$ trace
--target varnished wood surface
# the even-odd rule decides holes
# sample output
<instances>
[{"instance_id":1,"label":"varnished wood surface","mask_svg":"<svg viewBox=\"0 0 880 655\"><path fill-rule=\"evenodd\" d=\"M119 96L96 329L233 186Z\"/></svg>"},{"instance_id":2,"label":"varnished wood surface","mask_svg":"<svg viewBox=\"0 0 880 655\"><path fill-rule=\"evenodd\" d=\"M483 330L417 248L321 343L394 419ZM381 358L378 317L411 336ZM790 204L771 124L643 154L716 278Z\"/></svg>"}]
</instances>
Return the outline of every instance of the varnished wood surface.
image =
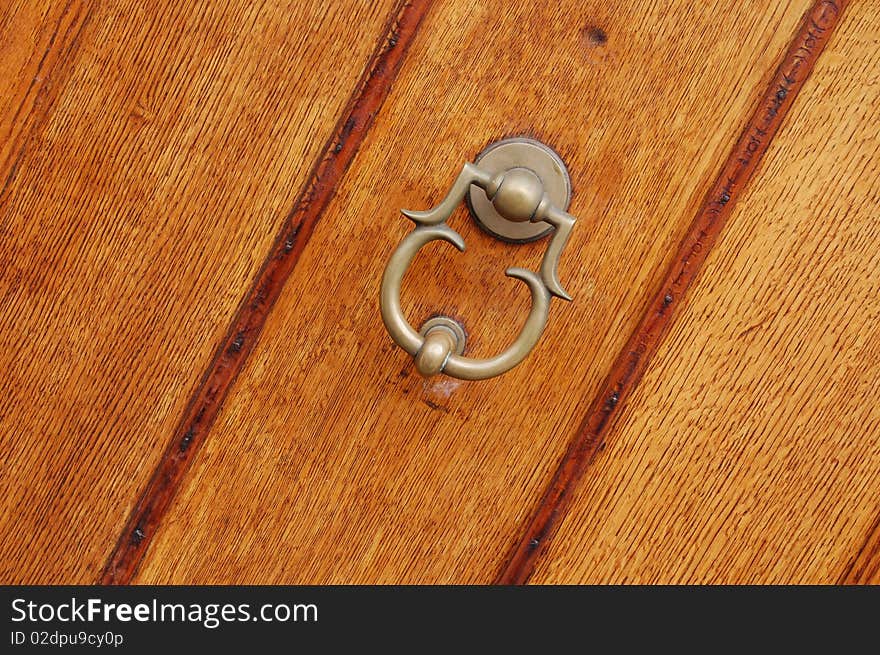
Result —
<instances>
[{"instance_id":1,"label":"varnished wood surface","mask_svg":"<svg viewBox=\"0 0 880 655\"><path fill-rule=\"evenodd\" d=\"M80 44L80 34L90 17L93 3L87 1L66 3L30 0L19 0L5 4L0 11L0 136L0 180L4 194L17 168L22 149L45 121L59 91L64 87Z\"/></svg>"},{"instance_id":2,"label":"varnished wood surface","mask_svg":"<svg viewBox=\"0 0 880 655\"><path fill-rule=\"evenodd\" d=\"M425 19L389 97L307 247L145 558L137 582L489 582L495 578L511 545L588 406L592 394L637 320L646 298L787 45L808 3L761 3L761 10L726 1L697 10L692 3L633 2L624 10L608 13L600 3L565 3L538 8L453 1L437 3ZM577 301L554 306L547 332L527 363L500 378L469 384L442 378L426 382L414 375L410 359L391 344L378 316L377 287L389 253L410 227L397 213L398 207L425 208L440 199L462 165L493 138L530 133L557 147L570 164L577 192L571 210L581 221L559 272ZM471 355L491 355L507 345L525 317L527 294L502 276L506 266L536 265L545 244L516 248L497 244L472 226L463 209L452 220L470 246L464 255L438 245L426 248L406 278L403 309L415 324L437 311L459 316L469 330ZM492 67L472 67L465 85L458 70L463 60L493 62ZM717 30L718 16L725 16L727 29Z\"/></svg>"},{"instance_id":3,"label":"varnished wood surface","mask_svg":"<svg viewBox=\"0 0 880 655\"><path fill-rule=\"evenodd\" d=\"M165 6L126 2L20 3L4 6L2 17L2 195L0 199L0 372L0 442L2 517L0 579L4 582L94 582L222 336L347 100L384 28L392 3L170 3Z\"/></svg>"},{"instance_id":4,"label":"varnished wood surface","mask_svg":"<svg viewBox=\"0 0 880 655\"><path fill-rule=\"evenodd\" d=\"M870 581L877 571L853 565L880 511L880 152L880 42L880 10L875 4L854 2L766 156L761 174L735 211L693 294L577 491L576 498L534 576L534 582L795 582Z\"/></svg>"},{"instance_id":5,"label":"varnished wood surface","mask_svg":"<svg viewBox=\"0 0 880 655\"><path fill-rule=\"evenodd\" d=\"M638 386L646 369L669 330L680 306L687 302L689 289L693 285L735 206L759 168L764 155L840 20L844 3L817 2L806 15L780 63L706 195L668 267L662 280L625 345L620 349L602 388L596 395L581 425L566 451L526 528L516 544L498 579L501 584L521 584L528 580L554 534L558 518L566 515L571 498L586 468L604 445L607 433L630 394Z\"/></svg>"},{"instance_id":6,"label":"varnished wood surface","mask_svg":"<svg viewBox=\"0 0 880 655\"><path fill-rule=\"evenodd\" d=\"M850 564L840 579L840 583L851 584L880 584L880 511L877 516L857 554L852 560Z\"/></svg>"},{"instance_id":7,"label":"varnished wood surface","mask_svg":"<svg viewBox=\"0 0 880 655\"><path fill-rule=\"evenodd\" d=\"M427 9L427 3L398 3L379 39L361 80L330 138L325 144L307 181L231 324L200 384L176 428L172 439L133 511L101 575L101 583L111 584L130 581L202 441L207 437L226 396L260 336L267 317L322 215L385 99L408 47Z\"/></svg>"},{"instance_id":8,"label":"varnished wood surface","mask_svg":"<svg viewBox=\"0 0 880 655\"><path fill-rule=\"evenodd\" d=\"M0 247L10 264L0 273L2 518L2 581L73 582L102 582L488 582L502 578L545 507L562 525L518 570L539 566L533 580L872 581L878 570L876 370L876 225L876 136L877 12L857 2L802 94L779 98L794 109L766 157L687 299L675 299L676 316L642 382L636 384L582 483L572 476L573 504L547 505L547 490L651 303L661 296L664 275L766 91L807 10L829 12L845 3L793 0L789 2L564 2L549 6L423 0L405 3L207 3L194 8L137 9L120 3L11 3L0 12L0 127L3 131ZM463 163L490 141L513 133L535 136L557 148L569 164L576 190L571 210L580 220L559 272L575 303L554 303L547 332L529 360L501 378L479 383L418 379L407 356L391 345L378 316L378 284L387 256L410 227L396 210L426 208L441 198ZM469 330L469 355L491 355L509 344L527 310L525 289L502 276L508 265L537 266L544 244L505 247L479 232L462 209L452 220L470 247L464 255L442 245L427 247L405 279L404 309L415 324L440 311L460 318ZM816 204L840 220L824 224Z\"/></svg>"}]
</instances>

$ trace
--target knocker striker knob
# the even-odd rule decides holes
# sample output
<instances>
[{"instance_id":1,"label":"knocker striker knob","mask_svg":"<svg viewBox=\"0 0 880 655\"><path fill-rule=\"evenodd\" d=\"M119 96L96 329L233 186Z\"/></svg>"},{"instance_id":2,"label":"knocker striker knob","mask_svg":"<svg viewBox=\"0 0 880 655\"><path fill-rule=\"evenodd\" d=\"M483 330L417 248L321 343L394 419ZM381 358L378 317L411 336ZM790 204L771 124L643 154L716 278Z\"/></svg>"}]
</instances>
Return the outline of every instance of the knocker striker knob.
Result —
<instances>
[{"instance_id":1,"label":"knocker striker knob","mask_svg":"<svg viewBox=\"0 0 880 655\"><path fill-rule=\"evenodd\" d=\"M424 338L423 344L415 356L415 364L419 373L427 378L442 371L450 355L455 354L459 355L463 352L466 339L464 331L458 323L446 317L436 317L426 322L421 331Z\"/></svg>"},{"instance_id":2,"label":"knocker striker knob","mask_svg":"<svg viewBox=\"0 0 880 655\"><path fill-rule=\"evenodd\" d=\"M420 374L427 377L437 374L443 369L449 356L456 345L455 336L445 328L436 328L426 334L422 345L415 357L415 365Z\"/></svg>"},{"instance_id":3,"label":"knocker striker knob","mask_svg":"<svg viewBox=\"0 0 880 655\"><path fill-rule=\"evenodd\" d=\"M380 308L384 324L394 341L414 358L417 370L426 377L442 373L465 380L486 379L510 370L525 358L539 340L548 319L550 300L553 295L570 301L557 276L558 261L576 220L566 212L571 194L570 182L564 164L557 154L544 144L530 139L515 138L493 143L478 156L474 164L466 163L446 197L435 208L425 211L401 210L404 215L414 221L416 228L406 236L393 253L386 267L380 294ZM510 267L505 274L526 283L530 291L532 306L524 325L513 343L499 355L484 359L464 357L465 333L460 324L449 317L440 316L429 319L418 333L403 316L400 303L400 288L403 275L422 246L434 240L447 241L463 252L465 246L462 237L445 223L460 202L466 199L476 222L485 230L502 240L514 243L532 241L552 233L539 272Z\"/></svg>"}]
</instances>

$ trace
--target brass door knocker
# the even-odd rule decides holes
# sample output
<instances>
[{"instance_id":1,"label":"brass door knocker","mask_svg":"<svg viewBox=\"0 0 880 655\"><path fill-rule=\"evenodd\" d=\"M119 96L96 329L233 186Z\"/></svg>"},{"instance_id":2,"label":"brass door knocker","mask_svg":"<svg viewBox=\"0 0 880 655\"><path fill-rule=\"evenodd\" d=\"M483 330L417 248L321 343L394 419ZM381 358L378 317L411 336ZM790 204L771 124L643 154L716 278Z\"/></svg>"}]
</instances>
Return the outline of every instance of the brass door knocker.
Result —
<instances>
[{"instance_id":1,"label":"brass door knocker","mask_svg":"<svg viewBox=\"0 0 880 655\"><path fill-rule=\"evenodd\" d=\"M558 262L575 222L574 217L566 213L571 193L567 170L558 155L547 146L531 139L514 138L496 142L483 151L474 164L466 163L451 189L439 205L427 211L401 211L417 225L398 245L387 264L381 285L380 304L383 321L392 339L415 359L416 367L423 376L431 376L441 372L464 380L480 380L500 375L520 363L537 343L547 323L551 296L572 300L559 283L557 272ZM480 360L463 356L466 336L462 327L450 317L435 317L426 322L418 333L408 322L400 309L400 286L405 272L419 250L430 241L444 240L464 252L465 245L461 236L445 223L466 195L472 212L480 226L503 241L514 242L532 241L553 232L538 273L522 268L508 268L505 275L524 281L531 293L531 310L522 329L512 345L495 357Z\"/></svg>"}]
</instances>

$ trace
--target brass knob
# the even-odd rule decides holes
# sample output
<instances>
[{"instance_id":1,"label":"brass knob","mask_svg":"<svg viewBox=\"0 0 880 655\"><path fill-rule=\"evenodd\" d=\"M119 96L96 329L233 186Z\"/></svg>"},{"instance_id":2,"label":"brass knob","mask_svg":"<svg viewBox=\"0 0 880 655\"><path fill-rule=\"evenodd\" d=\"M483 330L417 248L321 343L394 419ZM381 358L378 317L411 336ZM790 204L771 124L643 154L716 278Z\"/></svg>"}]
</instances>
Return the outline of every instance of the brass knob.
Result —
<instances>
[{"instance_id":1,"label":"brass knob","mask_svg":"<svg viewBox=\"0 0 880 655\"><path fill-rule=\"evenodd\" d=\"M495 189L486 192L496 210L505 218L514 222L530 221L534 216L544 196L544 190L540 178L532 171L526 168L517 167L509 170L497 176L490 187Z\"/></svg>"},{"instance_id":2,"label":"brass knob","mask_svg":"<svg viewBox=\"0 0 880 655\"><path fill-rule=\"evenodd\" d=\"M380 308L384 324L394 341L414 358L417 370L423 375L432 376L442 372L451 376L469 380L486 379L503 373L520 363L539 340L548 319L551 296L571 299L561 286L557 274L558 261L576 220L566 212L570 194L570 183L562 160L547 146L529 139L508 139L492 145L477 159L478 164L489 163L488 169L471 163L466 163L448 194L439 205L428 211L401 211L416 223L416 227L397 247L386 266L380 294ZM403 275L422 246L434 240L445 240L463 252L465 246L461 236L445 223L467 193L472 212L482 227L505 241L527 241L539 238L549 230L553 235L544 255L539 273L520 268L510 268L505 273L528 284L532 298L532 306L526 322L512 345L498 356L485 359L464 358L465 336L463 328L450 317L434 317L417 333L403 316L399 295ZM516 226L542 224L535 233ZM481 189L482 198L474 195L474 189Z\"/></svg>"}]
</instances>

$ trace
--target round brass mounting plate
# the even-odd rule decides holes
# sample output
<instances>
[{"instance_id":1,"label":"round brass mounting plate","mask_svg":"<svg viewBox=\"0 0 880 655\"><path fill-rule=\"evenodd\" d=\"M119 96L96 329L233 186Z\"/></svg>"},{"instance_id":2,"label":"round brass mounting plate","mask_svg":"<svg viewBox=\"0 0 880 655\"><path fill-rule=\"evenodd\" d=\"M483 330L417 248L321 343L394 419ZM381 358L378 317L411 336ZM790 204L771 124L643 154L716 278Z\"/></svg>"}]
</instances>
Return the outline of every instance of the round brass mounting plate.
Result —
<instances>
[{"instance_id":1,"label":"round brass mounting plate","mask_svg":"<svg viewBox=\"0 0 880 655\"><path fill-rule=\"evenodd\" d=\"M567 168L559 155L549 147L538 141L523 137L515 137L502 140L491 144L476 157L475 164L486 171L496 174L512 168L523 167L531 170L539 177L552 204L564 211L568 208L571 198L571 184ZM472 184L466 198L472 215L479 226L487 232L506 242L523 243L538 240L553 231L553 227L543 221L535 222L516 222L508 220L498 213L484 191Z\"/></svg>"}]
</instances>

